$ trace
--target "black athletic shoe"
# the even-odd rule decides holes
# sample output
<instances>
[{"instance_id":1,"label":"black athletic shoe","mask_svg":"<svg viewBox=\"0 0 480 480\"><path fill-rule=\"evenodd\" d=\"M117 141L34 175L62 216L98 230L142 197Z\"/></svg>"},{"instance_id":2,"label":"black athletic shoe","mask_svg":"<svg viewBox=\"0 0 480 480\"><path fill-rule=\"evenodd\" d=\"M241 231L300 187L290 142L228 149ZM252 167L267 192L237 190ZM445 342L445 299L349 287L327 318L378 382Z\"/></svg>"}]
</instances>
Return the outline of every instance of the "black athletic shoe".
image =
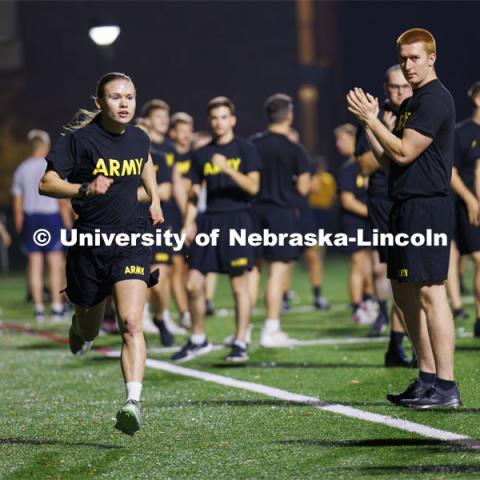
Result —
<instances>
[{"instance_id":1,"label":"black athletic shoe","mask_svg":"<svg viewBox=\"0 0 480 480\"><path fill-rule=\"evenodd\" d=\"M477 319L474 328L474 336L476 337L480 337L480 319Z\"/></svg>"},{"instance_id":2,"label":"black athletic shoe","mask_svg":"<svg viewBox=\"0 0 480 480\"><path fill-rule=\"evenodd\" d=\"M445 408L456 408L462 405L459 392L456 386L453 387L447 391L440 388L434 384L429 388L420 396L416 399L409 401L405 401L403 405L411 408L418 409Z\"/></svg>"},{"instance_id":3,"label":"black athletic shoe","mask_svg":"<svg viewBox=\"0 0 480 480\"><path fill-rule=\"evenodd\" d=\"M411 362L405 354L402 348L401 350L387 351L385 355L385 367L389 368L394 367L400 367L409 368L411 363Z\"/></svg>"},{"instance_id":4,"label":"black athletic shoe","mask_svg":"<svg viewBox=\"0 0 480 480\"><path fill-rule=\"evenodd\" d=\"M227 355L225 359L227 362L234 363L243 363L248 361L249 359L247 349L236 343L233 343L231 352Z\"/></svg>"},{"instance_id":5,"label":"black athletic shoe","mask_svg":"<svg viewBox=\"0 0 480 480\"><path fill-rule=\"evenodd\" d=\"M212 300L206 300L206 313L205 311L206 316L214 316L215 314L215 306Z\"/></svg>"},{"instance_id":6,"label":"black athletic shoe","mask_svg":"<svg viewBox=\"0 0 480 480\"><path fill-rule=\"evenodd\" d=\"M468 318L469 317L469 313L464 310L463 308L458 308L460 309L454 309L453 312L453 318L455 321L464 320Z\"/></svg>"},{"instance_id":7,"label":"black athletic shoe","mask_svg":"<svg viewBox=\"0 0 480 480\"><path fill-rule=\"evenodd\" d=\"M201 345L195 344L189 339L185 345L177 352L171 356L171 360L179 363L189 361L195 358L195 357L203 355L213 350L213 344L209 343L207 338Z\"/></svg>"},{"instance_id":8,"label":"black athletic shoe","mask_svg":"<svg viewBox=\"0 0 480 480\"><path fill-rule=\"evenodd\" d=\"M371 328L371 329L368 334L368 336L374 337L375 336L379 336L385 331L387 327L389 322L387 317L384 313L380 312L377 317Z\"/></svg>"},{"instance_id":9,"label":"black athletic shoe","mask_svg":"<svg viewBox=\"0 0 480 480\"><path fill-rule=\"evenodd\" d=\"M164 320L160 320L155 318L153 318L153 322L155 325L159 330L160 338L160 342L162 346L168 347L172 346L174 343L174 337L167 328L165 324Z\"/></svg>"},{"instance_id":10,"label":"black athletic shoe","mask_svg":"<svg viewBox=\"0 0 480 480\"><path fill-rule=\"evenodd\" d=\"M85 341L78 335L73 331L73 327L71 325L69 332L69 344L71 352L76 356L80 356L88 352L91 348L93 341Z\"/></svg>"},{"instance_id":11,"label":"black athletic shoe","mask_svg":"<svg viewBox=\"0 0 480 480\"><path fill-rule=\"evenodd\" d=\"M422 396L427 390L431 388L433 384L428 384L421 381L417 378L412 382L404 392L396 394L387 394L387 400L396 405L406 405L411 402L416 400Z\"/></svg>"}]
</instances>

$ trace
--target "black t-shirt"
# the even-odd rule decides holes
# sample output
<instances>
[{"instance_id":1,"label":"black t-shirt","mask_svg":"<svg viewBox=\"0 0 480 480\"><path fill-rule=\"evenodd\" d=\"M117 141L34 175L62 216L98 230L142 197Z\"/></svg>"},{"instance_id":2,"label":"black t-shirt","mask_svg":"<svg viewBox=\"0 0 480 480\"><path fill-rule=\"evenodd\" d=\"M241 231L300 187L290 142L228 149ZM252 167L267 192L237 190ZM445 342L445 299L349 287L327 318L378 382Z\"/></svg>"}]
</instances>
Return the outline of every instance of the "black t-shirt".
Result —
<instances>
[{"instance_id":1,"label":"black t-shirt","mask_svg":"<svg viewBox=\"0 0 480 480\"><path fill-rule=\"evenodd\" d=\"M337 190L339 194L343 192L351 192L357 200L365 204L366 204L368 195L367 192L367 178L361 175L359 167L356 161L352 160L348 160L342 164L338 172L337 179ZM360 217L341 207L341 213L348 216Z\"/></svg>"},{"instance_id":2,"label":"black t-shirt","mask_svg":"<svg viewBox=\"0 0 480 480\"><path fill-rule=\"evenodd\" d=\"M182 177L188 178L189 173L191 166L191 160L193 151L191 150L183 154L177 152L175 158L175 164L177 169L179 173Z\"/></svg>"},{"instance_id":3,"label":"black t-shirt","mask_svg":"<svg viewBox=\"0 0 480 480\"><path fill-rule=\"evenodd\" d=\"M220 168L214 166L211 162L212 154L217 153L222 154L227 158L227 162L236 170L244 174L260 170L261 164L257 150L253 143L239 137L235 137L230 143L223 145L216 144L214 141L198 150L193 152L191 167L188 175L193 184L201 184L205 180L207 189L207 213L239 211L248 208L252 201L252 196L242 189L227 175L221 172Z\"/></svg>"},{"instance_id":4,"label":"black t-shirt","mask_svg":"<svg viewBox=\"0 0 480 480\"><path fill-rule=\"evenodd\" d=\"M62 136L53 147L47 157L48 170L55 170L61 178L66 179L72 183L92 182L97 176L101 175L114 179L106 194L85 198L72 198L72 205L79 218L77 223L81 225L118 227L134 225L137 218L137 190L141 183L141 176L149 154L149 138L141 129L131 126L127 126L123 134L114 134L106 131L95 121L80 129Z\"/></svg>"},{"instance_id":5,"label":"black t-shirt","mask_svg":"<svg viewBox=\"0 0 480 480\"><path fill-rule=\"evenodd\" d=\"M301 197L296 188L296 178L301 174L309 171L310 167L310 162L307 154L302 146L291 141L284 135L268 132L261 132L252 137L253 142L257 148L262 164L260 189L255 200L258 203L266 203L284 207L288 207L293 206L297 196Z\"/></svg>"},{"instance_id":6,"label":"black t-shirt","mask_svg":"<svg viewBox=\"0 0 480 480\"><path fill-rule=\"evenodd\" d=\"M169 178L168 182L172 180L172 175L173 167L175 163L177 154L172 142L167 138L161 143L152 142L151 147L152 159L154 155L161 161L160 158L163 157L162 163L166 166L168 174L167 172L166 174ZM162 203L162 208L167 209L177 209L176 202L172 196L170 199ZM157 175L157 183L161 183L159 179ZM160 172L160 168L157 172Z\"/></svg>"},{"instance_id":7,"label":"black t-shirt","mask_svg":"<svg viewBox=\"0 0 480 480\"><path fill-rule=\"evenodd\" d=\"M296 179L294 179L295 189L293 195L293 204L296 208L300 209L304 209L311 208L309 203L308 196L301 195L296 188ZM311 177L316 174L316 167L310 159L308 161L307 170L310 174L310 178Z\"/></svg>"},{"instance_id":8,"label":"black t-shirt","mask_svg":"<svg viewBox=\"0 0 480 480\"><path fill-rule=\"evenodd\" d=\"M388 176L386 170L379 168L369 176L368 189L368 193L369 197L383 199L388 198ZM358 157L368 152L371 152L371 148L363 126L359 124L357 128L355 156ZM393 111L391 106L387 103L385 103L383 109L380 110L378 117L383 120L384 111Z\"/></svg>"},{"instance_id":9,"label":"black t-shirt","mask_svg":"<svg viewBox=\"0 0 480 480\"><path fill-rule=\"evenodd\" d=\"M460 177L470 191L475 192L475 172L476 162L480 157L480 125L474 122L470 117L456 125L455 132L455 141L454 164L458 171Z\"/></svg>"},{"instance_id":10,"label":"black t-shirt","mask_svg":"<svg viewBox=\"0 0 480 480\"><path fill-rule=\"evenodd\" d=\"M392 199L397 200L419 197L428 197L449 195L450 189L451 172L453 163L455 115L455 107L453 99L450 93L440 81L436 79L415 90L412 97L402 103L393 134L400 138L403 136L404 129L408 128L416 130L422 134L432 138L433 142L409 165L401 166L392 161L389 170L389 192Z\"/></svg>"}]
</instances>

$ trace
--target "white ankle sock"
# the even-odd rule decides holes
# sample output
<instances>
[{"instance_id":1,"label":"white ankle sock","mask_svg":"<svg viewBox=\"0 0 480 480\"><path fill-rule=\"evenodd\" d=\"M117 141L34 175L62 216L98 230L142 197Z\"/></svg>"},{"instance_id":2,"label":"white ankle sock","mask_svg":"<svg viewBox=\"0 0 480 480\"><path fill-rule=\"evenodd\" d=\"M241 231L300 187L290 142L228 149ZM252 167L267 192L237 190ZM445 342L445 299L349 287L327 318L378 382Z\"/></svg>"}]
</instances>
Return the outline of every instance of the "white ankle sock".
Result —
<instances>
[{"instance_id":1,"label":"white ankle sock","mask_svg":"<svg viewBox=\"0 0 480 480\"><path fill-rule=\"evenodd\" d=\"M195 344L196 345L200 345L204 343L206 339L206 335L204 334L192 334L190 338L191 342Z\"/></svg>"},{"instance_id":2,"label":"white ankle sock","mask_svg":"<svg viewBox=\"0 0 480 480\"><path fill-rule=\"evenodd\" d=\"M51 306L52 311L61 312L63 312L63 304L61 303L52 303Z\"/></svg>"},{"instance_id":3,"label":"white ankle sock","mask_svg":"<svg viewBox=\"0 0 480 480\"><path fill-rule=\"evenodd\" d=\"M171 319L170 313L168 309L164 309L162 313L163 320L167 322Z\"/></svg>"},{"instance_id":4,"label":"white ankle sock","mask_svg":"<svg viewBox=\"0 0 480 480\"><path fill-rule=\"evenodd\" d=\"M39 304L35 304L34 308L35 312L44 312L45 308L43 303L37 303Z\"/></svg>"},{"instance_id":5,"label":"white ankle sock","mask_svg":"<svg viewBox=\"0 0 480 480\"><path fill-rule=\"evenodd\" d=\"M274 332L280 330L280 323L279 319L266 319L264 323L264 329L269 332Z\"/></svg>"},{"instance_id":6,"label":"white ankle sock","mask_svg":"<svg viewBox=\"0 0 480 480\"><path fill-rule=\"evenodd\" d=\"M142 388L142 384L141 382L131 381L133 382L128 382L125 384L126 388L127 396L127 400L131 399L136 401L140 401L141 392Z\"/></svg>"}]
</instances>

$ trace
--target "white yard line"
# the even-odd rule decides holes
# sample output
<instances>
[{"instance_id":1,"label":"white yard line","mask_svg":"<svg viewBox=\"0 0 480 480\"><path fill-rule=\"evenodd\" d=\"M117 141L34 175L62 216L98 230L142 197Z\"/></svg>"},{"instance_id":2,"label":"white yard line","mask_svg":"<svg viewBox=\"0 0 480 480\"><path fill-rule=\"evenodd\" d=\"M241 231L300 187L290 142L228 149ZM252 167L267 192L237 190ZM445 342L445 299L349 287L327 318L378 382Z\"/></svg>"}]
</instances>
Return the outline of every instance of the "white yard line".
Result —
<instances>
[{"instance_id":1,"label":"white yard line","mask_svg":"<svg viewBox=\"0 0 480 480\"><path fill-rule=\"evenodd\" d=\"M410 421L369 412L339 404L326 404L317 398L307 396L295 393L261 384L239 380L228 377L183 367L166 362L152 359L147 359L146 363L147 367L178 375L218 384L228 387L236 388L304 405L321 410L342 415L347 417L379 424L400 430L447 442L454 442L476 450L480 448L480 442L468 436L436 428ZM112 352L105 355L116 356L117 352Z\"/></svg>"}]
</instances>

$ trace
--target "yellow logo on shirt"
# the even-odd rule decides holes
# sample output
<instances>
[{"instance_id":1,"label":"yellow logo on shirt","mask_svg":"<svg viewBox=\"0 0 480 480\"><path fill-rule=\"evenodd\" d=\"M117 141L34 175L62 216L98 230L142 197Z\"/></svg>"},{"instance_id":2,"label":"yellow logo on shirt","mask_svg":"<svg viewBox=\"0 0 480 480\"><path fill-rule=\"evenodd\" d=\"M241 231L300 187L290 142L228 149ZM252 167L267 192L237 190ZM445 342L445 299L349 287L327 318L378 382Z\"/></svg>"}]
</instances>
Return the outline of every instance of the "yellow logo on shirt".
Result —
<instances>
[{"instance_id":1,"label":"yellow logo on shirt","mask_svg":"<svg viewBox=\"0 0 480 480\"><path fill-rule=\"evenodd\" d=\"M107 177L116 176L120 176L141 175L142 170L143 158L138 159L138 158L120 161L115 159L108 159L107 162L102 158L98 158L95 168L92 173L94 175L100 174Z\"/></svg>"},{"instance_id":2,"label":"yellow logo on shirt","mask_svg":"<svg viewBox=\"0 0 480 480\"><path fill-rule=\"evenodd\" d=\"M399 277L403 278L407 278L408 276L408 269L400 269L399 272Z\"/></svg>"},{"instance_id":3,"label":"yellow logo on shirt","mask_svg":"<svg viewBox=\"0 0 480 480\"><path fill-rule=\"evenodd\" d=\"M203 174L204 176L213 175L217 175L221 173L222 173L222 171L220 167L209 162L207 162L204 167ZM227 164L236 171L238 171L240 166L241 160L240 158L232 158L226 160Z\"/></svg>"},{"instance_id":4,"label":"yellow logo on shirt","mask_svg":"<svg viewBox=\"0 0 480 480\"><path fill-rule=\"evenodd\" d=\"M398 119L395 128L396 131L400 131L404 129L406 125L408 118L413 114L410 112L404 112Z\"/></svg>"},{"instance_id":5,"label":"yellow logo on shirt","mask_svg":"<svg viewBox=\"0 0 480 480\"><path fill-rule=\"evenodd\" d=\"M366 188L366 178L361 175L357 175L356 178L355 182L356 184L356 188Z\"/></svg>"},{"instance_id":6,"label":"yellow logo on shirt","mask_svg":"<svg viewBox=\"0 0 480 480\"><path fill-rule=\"evenodd\" d=\"M477 145L477 141L475 138L472 142L471 147L471 149L474 149Z\"/></svg>"},{"instance_id":7,"label":"yellow logo on shirt","mask_svg":"<svg viewBox=\"0 0 480 480\"><path fill-rule=\"evenodd\" d=\"M178 170L178 171L181 175L185 175L189 172L191 164L191 160L189 158L188 160L178 161L176 163Z\"/></svg>"},{"instance_id":8,"label":"yellow logo on shirt","mask_svg":"<svg viewBox=\"0 0 480 480\"><path fill-rule=\"evenodd\" d=\"M144 275L144 267L132 265L130 266L126 266L125 269L124 274L133 274Z\"/></svg>"},{"instance_id":9,"label":"yellow logo on shirt","mask_svg":"<svg viewBox=\"0 0 480 480\"><path fill-rule=\"evenodd\" d=\"M170 152L163 154L165 155L165 159L167 166L171 168L173 166L174 162L174 153Z\"/></svg>"}]
</instances>

